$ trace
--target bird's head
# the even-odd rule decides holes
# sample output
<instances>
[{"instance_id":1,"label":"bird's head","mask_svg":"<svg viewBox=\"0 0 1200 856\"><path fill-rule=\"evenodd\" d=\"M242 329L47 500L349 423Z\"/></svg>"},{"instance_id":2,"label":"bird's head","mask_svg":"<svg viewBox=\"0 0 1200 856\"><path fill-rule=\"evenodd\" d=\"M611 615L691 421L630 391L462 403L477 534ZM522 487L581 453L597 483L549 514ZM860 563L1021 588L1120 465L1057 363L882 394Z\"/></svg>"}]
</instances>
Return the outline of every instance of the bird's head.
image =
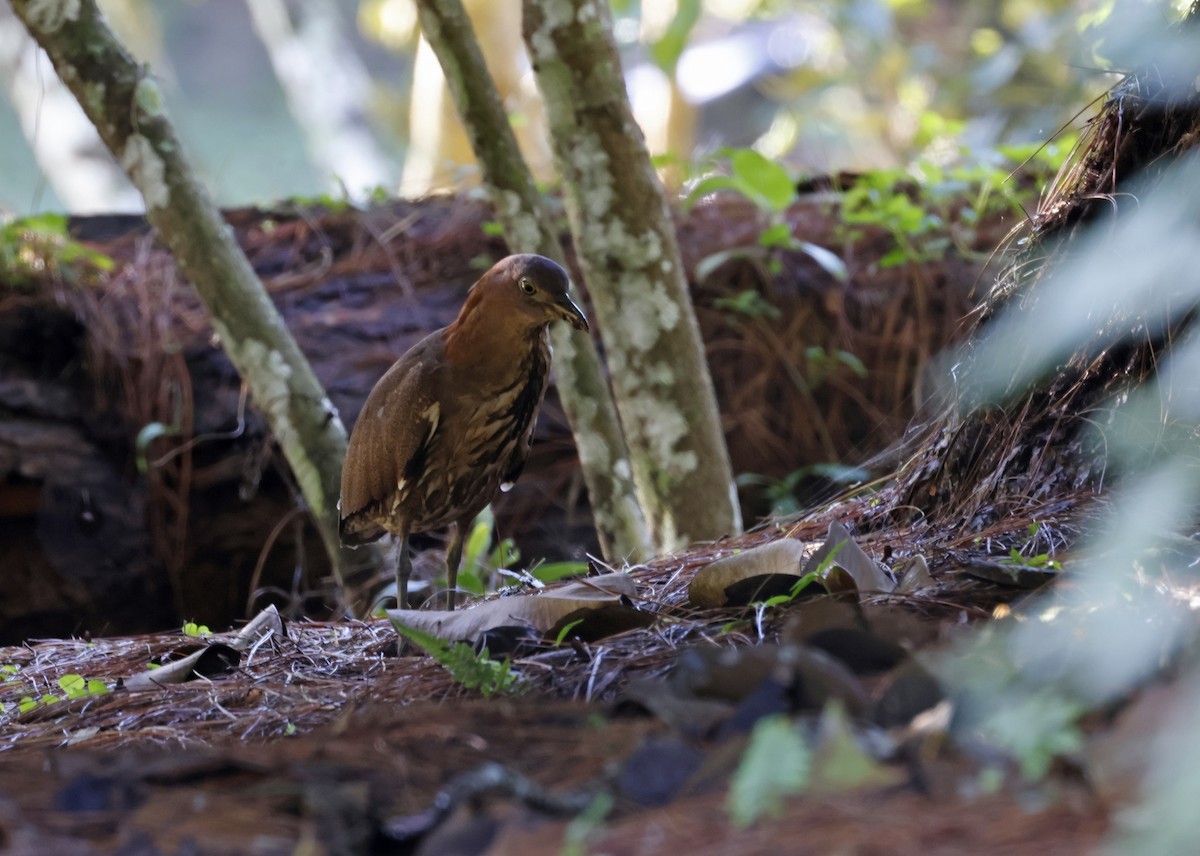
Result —
<instances>
[{"instance_id":1,"label":"bird's head","mask_svg":"<svg viewBox=\"0 0 1200 856\"><path fill-rule=\"evenodd\" d=\"M547 258L533 254L511 255L497 263L473 286L472 293L478 292L477 297L528 322L531 327L540 327L554 320L565 320L578 330L587 331L589 327L586 317L570 297L568 276L561 266Z\"/></svg>"}]
</instances>

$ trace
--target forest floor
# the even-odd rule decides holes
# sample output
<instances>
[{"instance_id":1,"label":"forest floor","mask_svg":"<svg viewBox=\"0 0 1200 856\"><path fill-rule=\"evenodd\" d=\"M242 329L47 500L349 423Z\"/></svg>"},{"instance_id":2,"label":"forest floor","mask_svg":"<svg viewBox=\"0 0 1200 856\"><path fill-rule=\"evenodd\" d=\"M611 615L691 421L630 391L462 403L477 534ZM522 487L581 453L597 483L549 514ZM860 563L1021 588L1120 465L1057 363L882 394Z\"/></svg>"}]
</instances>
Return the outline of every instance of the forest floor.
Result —
<instances>
[{"instance_id":1,"label":"forest floor","mask_svg":"<svg viewBox=\"0 0 1200 856\"><path fill-rule=\"evenodd\" d=\"M1036 605L1031 594L1059 574L1010 559L1054 545L1069 574L1069 549L1094 512L1095 495L1064 492L972 528L951 515L922 516L921 504L941 496L936 476L883 473L869 490L761 524L749 534L628 568L631 585L605 603L603 619L536 629L535 638L488 637L492 662L508 656L510 672L486 696L428 656L401 645L389 620L321 621L296 615L296 601L254 638L204 630L76 637L58 630L0 650L0 851L17 854L550 853L1074 854L1092 851L1135 788L1127 760L1101 774L1089 756L1056 761L1047 775L1027 781L1015 759L956 731L935 664L981 624L1023 620ZM976 249L921 266L879 267L888 236L838 234L822 201L792 211L792 226L850 259L850 285L839 285L808 258L791 255L773 278L756 262L730 265L696 294L737 468L782 480L802 463L882 449L908 425L929 358L961 334L958 322L1006 223L972 236ZM424 239L460 262L489 246L479 227L484 215L467 204L439 214L390 212L408 243L390 247L374 227L256 213L238 220L239 235L301 336L343 412L356 410L398 328L354 289L392 275L408 287L443 277L439 263L411 248ZM743 206L699 209L679 226L690 271L703 256L753 243L758 216ZM828 356L843 347L862 358L865 371L836 377L816 400L784 394L788 367L808 369L815 341ZM1089 725L1089 748L1108 745L1105 757L1139 754L1151 714L1137 702ZM802 760L751 763L758 727L782 715L798 725ZM370 359L339 374L329 367L341 345L316 338L335 313L340 330L366 328L375 339ZM187 544L197 559L232 526L198 515L258 513L194 498ZM257 538L236 575L236 605L255 594L248 579L266 531L282 531L291 509L275 504L249 532ZM236 382L192 368L192 379L225 383L223 421L197 408L196 434L223 435L237 403ZM561 459L525 475L546 496L565 492ZM703 598L695 579L746 554L755 557ZM727 308L755 288L783 309L782 318ZM152 266L146 247L118 236L105 246L124 263ZM206 484L243 479L242 463L228 466L212 452ZM179 324L196 348L214 351L192 307ZM476 235L470 250L445 244L446 226ZM804 569L820 569L819 582L792 598L791 587ZM827 542L845 541L830 569L813 558ZM437 298L429 316L406 314L427 327L452 300ZM891 429L868 442L865 426L878 426L885 415ZM65 559L51 555L43 573L61 573ZM222 554L203 561L223 573L231 562ZM540 507L526 505L517 516L542 519ZM387 251L361 263L368 244ZM190 655L190 666L154 679ZM499 601L541 599L527 591ZM12 531L34 531L27 516ZM90 559L82 547L67 563Z\"/></svg>"},{"instance_id":2,"label":"forest floor","mask_svg":"<svg viewBox=\"0 0 1200 856\"><path fill-rule=\"evenodd\" d=\"M632 595L620 600L652 623L612 633L605 623L575 627L561 642L530 640L510 654L513 683L493 686L486 697L420 651L401 647L388 620L282 623L270 609L265 632L188 635L179 632L87 640L38 640L0 651L8 676L2 697L9 710L0 740L0 837L7 853L552 853L1073 854L1093 851L1111 827L1113 806L1129 800L1148 736L1169 707L1158 698L1093 724L1086 754L1032 781L1021 777L1016 759L952 729L940 684L925 667L983 623L1009 621L1038 607L1027 589L982 580L1013 568L985 560L956 534L871 526L869 501L850 500L804 518L630 569ZM791 601L763 607L777 561L752 562L746 575L757 590L717 607L698 607L695 580L711 568L793 542L811 559L834 521L866 530L835 561L854 581L832 577ZM858 590L861 569L846 555L858 548L869 555L918 556L887 596ZM799 761L780 746L747 773L756 728L780 715L795 723L811 752ZM789 763L809 771L802 786L788 786ZM71 687L69 674L105 681L99 688ZM180 675L166 667L190 655L200 658ZM487 603L537 600L545 595L524 592ZM754 806L749 824L736 816L747 800Z\"/></svg>"}]
</instances>

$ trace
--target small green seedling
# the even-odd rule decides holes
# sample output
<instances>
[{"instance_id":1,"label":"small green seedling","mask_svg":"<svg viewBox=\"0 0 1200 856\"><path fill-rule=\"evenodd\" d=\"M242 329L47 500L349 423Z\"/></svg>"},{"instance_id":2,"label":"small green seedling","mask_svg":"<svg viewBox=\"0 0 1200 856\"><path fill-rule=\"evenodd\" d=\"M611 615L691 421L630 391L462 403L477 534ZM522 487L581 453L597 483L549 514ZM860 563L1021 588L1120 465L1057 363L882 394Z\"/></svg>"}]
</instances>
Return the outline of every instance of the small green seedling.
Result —
<instances>
[{"instance_id":1,"label":"small green seedling","mask_svg":"<svg viewBox=\"0 0 1200 856\"><path fill-rule=\"evenodd\" d=\"M485 697L500 694L512 694L518 686L518 676L512 672L510 660L497 661L490 658L486 649L477 653L465 642L450 643L431 634L393 621L393 625L399 634L423 650L448 671L456 682L468 689L477 689Z\"/></svg>"},{"instance_id":2,"label":"small green seedling","mask_svg":"<svg viewBox=\"0 0 1200 856\"><path fill-rule=\"evenodd\" d=\"M109 693L109 687L104 681L93 679L86 679L82 676L77 674L68 674L58 678L58 683L68 699L82 698L82 697L103 695Z\"/></svg>"}]
</instances>

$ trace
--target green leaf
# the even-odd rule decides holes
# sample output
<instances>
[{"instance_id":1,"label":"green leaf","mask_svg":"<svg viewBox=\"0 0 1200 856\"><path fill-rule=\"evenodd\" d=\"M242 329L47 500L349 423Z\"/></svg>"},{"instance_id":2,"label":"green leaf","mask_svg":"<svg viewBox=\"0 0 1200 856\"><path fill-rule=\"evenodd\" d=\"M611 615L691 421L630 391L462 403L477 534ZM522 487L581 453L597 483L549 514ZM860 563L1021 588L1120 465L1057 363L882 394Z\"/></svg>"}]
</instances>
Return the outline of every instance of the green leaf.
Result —
<instances>
[{"instance_id":1,"label":"green leaf","mask_svg":"<svg viewBox=\"0 0 1200 856\"><path fill-rule=\"evenodd\" d=\"M766 608L785 605L793 602L810 584L818 579L823 572L814 570L799 576L787 594L775 595L763 601L752 604L756 606L760 605Z\"/></svg>"},{"instance_id":2,"label":"green leaf","mask_svg":"<svg viewBox=\"0 0 1200 856\"><path fill-rule=\"evenodd\" d=\"M811 760L811 750L791 720L784 716L779 715L762 718L755 727L731 783L726 802L726 807L734 826L747 827L764 814L779 816L783 810L784 798L801 792L807 783Z\"/></svg>"},{"instance_id":3,"label":"green leaf","mask_svg":"<svg viewBox=\"0 0 1200 856\"><path fill-rule=\"evenodd\" d=\"M779 163L767 158L757 151L749 148L734 149L730 154L730 163L735 177L751 191L765 208L776 213L784 211L797 195L795 185L786 169Z\"/></svg>"},{"instance_id":4,"label":"green leaf","mask_svg":"<svg viewBox=\"0 0 1200 856\"><path fill-rule=\"evenodd\" d=\"M557 635L554 643L556 647L560 647L571 631L578 625L582 623L583 619L578 619L569 623L562 628Z\"/></svg>"},{"instance_id":5,"label":"green leaf","mask_svg":"<svg viewBox=\"0 0 1200 856\"><path fill-rule=\"evenodd\" d=\"M870 471L864 468L841 464L834 462L824 462L810 465L802 469L806 475L820 476L838 484L853 484L867 481L870 477Z\"/></svg>"},{"instance_id":6,"label":"green leaf","mask_svg":"<svg viewBox=\"0 0 1200 856\"><path fill-rule=\"evenodd\" d=\"M53 213L43 213L17 219L10 224L14 231L37 233L41 235L62 238L68 237L68 221L66 215Z\"/></svg>"},{"instance_id":7,"label":"green leaf","mask_svg":"<svg viewBox=\"0 0 1200 856\"><path fill-rule=\"evenodd\" d=\"M74 698L86 695L86 683L84 678L78 674L68 674L59 678L57 682L60 687L66 694L68 698Z\"/></svg>"},{"instance_id":8,"label":"green leaf","mask_svg":"<svg viewBox=\"0 0 1200 856\"><path fill-rule=\"evenodd\" d=\"M578 561L562 561L564 562L544 563L530 569L529 573L536 579L544 583L550 583L588 573L589 567L586 562Z\"/></svg>"},{"instance_id":9,"label":"green leaf","mask_svg":"<svg viewBox=\"0 0 1200 856\"><path fill-rule=\"evenodd\" d=\"M763 247L788 249L797 246L791 227L788 223L778 223L764 230L759 236L758 243Z\"/></svg>"},{"instance_id":10,"label":"green leaf","mask_svg":"<svg viewBox=\"0 0 1200 856\"><path fill-rule=\"evenodd\" d=\"M1055 757L1077 753L1083 746L1083 735L1077 722L1086 711L1085 705L1050 688L1029 693L1009 695L982 724L982 731L995 742L1012 753L1019 761L1022 773L1026 780L1037 781L1045 775Z\"/></svg>"},{"instance_id":11,"label":"green leaf","mask_svg":"<svg viewBox=\"0 0 1200 856\"><path fill-rule=\"evenodd\" d=\"M469 689L477 689L485 696L501 693L513 693L517 686L517 676L511 670L510 660L497 661L490 658L486 649L477 654L470 645L463 642L450 643L433 635L401 623L393 619L391 623L399 634L421 648L450 673L454 680Z\"/></svg>"},{"instance_id":12,"label":"green leaf","mask_svg":"<svg viewBox=\"0 0 1200 856\"><path fill-rule=\"evenodd\" d=\"M485 221L481 224L481 229L484 235L491 237L503 237L504 231L501 224L493 220Z\"/></svg>"},{"instance_id":13,"label":"green leaf","mask_svg":"<svg viewBox=\"0 0 1200 856\"><path fill-rule=\"evenodd\" d=\"M464 546L464 562L468 564L477 564L486 553L490 545L494 526L494 517L489 504L477 515L472 525L471 531Z\"/></svg>"},{"instance_id":14,"label":"green leaf","mask_svg":"<svg viewBox=\"0 0 1200 856\"><path fill-rule=\"evenodd\" d=\"M849 352L843 350L839 350L834 353L835 359L850 368L860 378L866 377L867 373L865 365L860 358Z\"/></svg>"},{"instance_id":15,"label":"green leaf","mask_svg":"<svg viewBox=\"0 0 1200 856\"><path fill-rule=\"evenodd\" d=\"M827 703L820 716L808 785L810 792L826 794L866 787L884 787L898 784L905 774L896 768L885 766L865 751L855 737L854 728L840 699L833 698Z\"/></svg>"},{"instance_id":16,"label":"green leaf","mask_svg":"<svg viewBox=\"0 0 1200 856\"><path fill-rule=\"evenodd\" d=\"M684 200L684 210L689 210L704 197L722 190L732 190L757 202L751 198L753 190L741 180L729 176L719 175L710 175L701 180L693 187Z\"/></svg>"},{"instance_id":17,"label":"green leaf","mask_svg":"<svg viewBox=\"0 0 1200 856\"><path fill-rule=\"evenodd\" d=\"M752 289L747 289L733 296L718 298L712 302L715 308L731 311L750 318L767 318L776 319L781 317L781 312L756 290Z\"/></svg>"}]
</instances>

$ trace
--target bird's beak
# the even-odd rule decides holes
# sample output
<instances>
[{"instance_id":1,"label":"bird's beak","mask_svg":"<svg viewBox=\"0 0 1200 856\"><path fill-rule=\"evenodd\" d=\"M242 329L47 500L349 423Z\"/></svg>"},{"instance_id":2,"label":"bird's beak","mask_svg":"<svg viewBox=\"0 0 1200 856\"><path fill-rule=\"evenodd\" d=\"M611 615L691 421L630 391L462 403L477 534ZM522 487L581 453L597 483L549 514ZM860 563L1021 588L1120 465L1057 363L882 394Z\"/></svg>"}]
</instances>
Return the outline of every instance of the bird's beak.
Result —
<instances>
[{"instance_id":1,"label":"bird's beak","mask_svg":"<svg viewBox=\"0 0 1200 856\"><path fill-rule=\"evenodd\" d=\"M589 324L582 310L572 301L568 295L564 294L553 305L557 315L576 329L585 332L589 330Z\"/></svg>"}]
</instances>

